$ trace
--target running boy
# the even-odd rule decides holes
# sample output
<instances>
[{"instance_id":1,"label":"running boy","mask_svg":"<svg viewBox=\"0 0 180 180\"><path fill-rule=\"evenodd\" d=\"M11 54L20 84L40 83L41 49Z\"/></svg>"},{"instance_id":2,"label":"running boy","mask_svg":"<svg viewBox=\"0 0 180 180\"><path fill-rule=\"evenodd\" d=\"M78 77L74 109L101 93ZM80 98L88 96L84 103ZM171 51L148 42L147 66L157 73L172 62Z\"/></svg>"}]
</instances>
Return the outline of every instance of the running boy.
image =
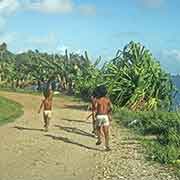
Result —
<instances>
[{"instance_id":1,"label":"running boy","mask_svg":"<svg viewBox=\"0 0 180 180\"><path fill-rule=\"evenodd\" d=\"M101 138L101 129L104 135L105 141L105 147L108 152L110 150L109 143L109 129L111 118L110 119L110 114L112 110L112 104L109 98L107 96L106 98L107 91L105 86L99 86L98 89L98 95L96 101L96 114L97 128L98 142L97 140L96 145L100 145L102 143Z\"/></svg>"},{"instance_id":2,"label":"running boy","mask_svg":"<svg viewBox=\"0 0 180 180\"><path fill-rule=\"evenodd\" d=\"M49 89L45 92L44 93L44 99L43 99L39 109L38 113L40 113L42 108L43 108L43 112L44 126L46 133L48 130L50 121L52 114L52 93L50 89Z\"/></svg>"}]
</instances>

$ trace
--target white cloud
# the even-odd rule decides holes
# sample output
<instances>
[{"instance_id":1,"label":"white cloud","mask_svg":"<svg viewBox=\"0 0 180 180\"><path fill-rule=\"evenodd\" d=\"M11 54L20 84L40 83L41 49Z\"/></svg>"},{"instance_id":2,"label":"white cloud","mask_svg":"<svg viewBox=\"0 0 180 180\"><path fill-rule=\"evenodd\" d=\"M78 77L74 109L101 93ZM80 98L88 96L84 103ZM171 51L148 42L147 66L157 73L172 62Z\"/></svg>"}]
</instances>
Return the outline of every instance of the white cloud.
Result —
<instances>
[{"instance_id":1,"label":"white cloud","mask_svg":"<svg viewBox=\"0 0 180 180\"><path fill-rule=\"evenodd\" d=\"M165 0L139 0L142 5L149 8L159 8L164 4Z\"/></svg>"},{"instance_id":2,"label":"white cloud","mask_svg":"<svg viewBox=\"0 0 180 180\"><path fill-rule=\"evenodd\" d=\"M19 54L29 51L28 50L30 49L28 48L21 48L23 49L19 49L14 53Z\"/></svg>"},{"instance_id":3,"label":"white cloud","mask_svg":"<svg viewBox=\"0 0 180 180\"><path fill-rule=\"evenodd\" d=\"M74 0L0 0L0 16L8 16L17 11L18 9L28 11L35 11L47 13L51 14L54 13L69 13L73 12L77 10L79 12L84 15L95 15L96 13L96 6L92 4L80 4L78 5L74 3Z\"/></svg>"},{"instance_id":4,"label":"white cloud","mask_svg":"<svg viewBox=\"0 0 180 180\"><path fill-rule=\"evenodd\" d=\"M73 3L71 0L40 0L42 1L38 0L40 1L31 1L24 3L24 8L30 10L38 11L46 13L69 13L73 11L74 4Z\"/></svg>"},{"instance_id":5,"label":"white cloud","mask_svg":"<svg viewBox=\"0 0 180 180\"><path fill-rule=\"evenodd\" d=\"M15 12L20 6L20 4L18 0L0 0L0 16L3 17L1 16L5 17L3 16L8 16Z\"/></svg>"},{"instance_id":6,"label":"white cloud","mask_svg":"<svg viewBox=\"0 0 180 180\"><path fill-rule=\"evenodd\" d=\"M15 41L17 37L17 33L15 32L11 33L7 32L9 33L5 33L0 36L0 43L6 42L4 43L10 44L14 41Z\"/></svg>"},{"instance_id":7,"label":"white cloud","mask_svg":"<svg viewBox=\"0 0 180 180\"><path fill-rule=\"evenodd\" d=\"M94 5L88 4L84 4L86 5L80 5L78 8L81 14L86 15L96 15L96 6Z\"/></svg>"},{"instance_id":8,"label":"white cloud","mask_svg":"<svg viewBox=\"0 0 180 180\"><path fill-rule=\"evenodd\" d=\"M165 50L163 53L163 55L168 57L171 58L172 58L180 62L180 49L174 49L172 50Z\"/></svg>"},{"instance_id":9,"label":"white cloud","mask_svg":"<svg viewBox=\"0 0 180 180\"><path fill-rule=\"evenodd\" d=\"M76 11L80 12L83 15L95 15L96 13L96 6L92 4L81 4L79 5L75 4L73 0L37 0L35 1L25 1L23 4L23 5L26 10L38 11L46 13L70 13Z\"/></svg>"},{"instance_id":10,"label":"white cloud","mask_svg":"<svg viewBox=\"0 0 180 180\"><path fill-rule=\"evenodd\" d=\"M2 33L4 31L6 23L8 16L12 15L20 6L19 2L16 0L0 0L0 33Z\"/></svg>"},{"instance_id":11,"label":"white cloud","mask_svg":"<svg viewBox=\"0 0 180 180\"><path fill-rule=\"evenodd\" d=\"M66 49L67 49L68 51L69 47L65 45L59 45L59 47L58 45L56 49L57 51L58 52L62 54L64 54Z\"/></svg>"}]
</instances>

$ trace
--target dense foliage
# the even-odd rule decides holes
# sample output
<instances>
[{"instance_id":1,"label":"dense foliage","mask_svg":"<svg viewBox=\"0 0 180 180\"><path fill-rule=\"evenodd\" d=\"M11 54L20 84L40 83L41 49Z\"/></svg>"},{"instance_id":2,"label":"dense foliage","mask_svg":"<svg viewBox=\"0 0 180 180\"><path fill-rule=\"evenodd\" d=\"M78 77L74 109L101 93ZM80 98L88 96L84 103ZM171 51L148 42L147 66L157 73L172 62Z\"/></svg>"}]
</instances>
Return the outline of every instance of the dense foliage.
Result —
<instances>
[{"instance_id":1,"label":"dense foliage","mask_svg":"<svg viewBox=\"0 0 180 180\"><path fill-rule=\"evenodd\" d=\"M173 89L172 83L169 74L162 70L160 64L156 61L152 55L145 47L138 43L130 42L123 50L118 52L117 57L110 62L105 69L105 73L106 83L109 89L110 96L116 104L121 106L125 106L129 108L134 111L139 110L156 110L159 108L168 108L171 103L171 93Z\"/></svg>"},{"instance_id":2,"label":"dense foliage","mask_svg":"<svg viewBox=\"0 0 180 180\"><path fill-rule=\"evenodd\" d=\"M118 106L125 106L134 111L145 110L169 109L171 104L171 99L173 87L169 74L165 72L147 49L139 43L131 42L125 46L123 50L119 50L115 58L107 63L104 64L102 68L97 68L97 66L101 60L100 58L93 64L89 59L86 51L84 55L81 55L72 53L68 54L67 49L64 55L58 54L53 54L41 53L37 50L23 53L15 55L8 51L5 43L0 46L0 80L1 86L16 87L22 88L35 83L40 91L41 85L45 82L52 83L52 85L59 84L59 89L83 96L88 97L96 86L100 84L105 84L107 87L109 96L110 96L114 104Z\"/></svg>"},{"instance_id":3,"label":"dense foliage","mask_svg":"<svg viewBox=\"0 0 180 180\"><path fill-rule=\"evenodd\" d=\"M39 90L41 89L41 85L45 83L51 83L53 87L53 81L58 82L59 86L59 89L70 91L74 89L74 83L77 75L84 71L87 68L92 65L90 61L86 51L84 56L82 55L72 53L68 54L67 49L64 55L58 54L52 54L42 53L37 50L33 51L30 51L15 55L9 52L6 47L6 44L2 44L0 48L0 80L1 86L15 88L23 88L32 85L37 85Z\"/></svg>"}]
</instances>

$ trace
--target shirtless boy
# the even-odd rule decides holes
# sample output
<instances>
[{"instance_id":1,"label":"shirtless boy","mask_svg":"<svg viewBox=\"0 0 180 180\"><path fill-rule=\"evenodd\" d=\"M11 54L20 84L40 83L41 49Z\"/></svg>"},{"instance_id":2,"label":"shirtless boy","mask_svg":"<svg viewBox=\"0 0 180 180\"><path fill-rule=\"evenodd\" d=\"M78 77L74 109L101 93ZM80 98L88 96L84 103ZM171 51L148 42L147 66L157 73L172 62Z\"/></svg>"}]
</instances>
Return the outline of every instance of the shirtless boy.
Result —
<instances>
[{"instance_id":1,"label":"shirtless boy","mask_svg":"<svg viewBox=\"0 0 180 180\"><path fill-rule=\"evenodd\" d=\"M45 94L44 92L44 99L43 99L39 109L38 113L40 113L42 108L43 108L43 112L44 126L46 133L48 130L50 121L52 114L52 93L50 89L49 88Z\"/></svg>"},{"instance_id":2,"label":"shirtless boy","mask_svg":"<svg viewBox=\"0 0 180 180\"><path fill-rule=\"evenodd\" d=\"M106 98L107 91L105 86L100 86L98 89L98 96L96 100L96 114L97 128L98 142L97 140L96 145L100 145L102 143L101 138L101 129L104 135L105 141L105 147L108 152L110 150L109 143L109 128L111 119L110 116L111 111L112 107L112 104L109 98L107 96Z\"/></svg>"}]
</instances>

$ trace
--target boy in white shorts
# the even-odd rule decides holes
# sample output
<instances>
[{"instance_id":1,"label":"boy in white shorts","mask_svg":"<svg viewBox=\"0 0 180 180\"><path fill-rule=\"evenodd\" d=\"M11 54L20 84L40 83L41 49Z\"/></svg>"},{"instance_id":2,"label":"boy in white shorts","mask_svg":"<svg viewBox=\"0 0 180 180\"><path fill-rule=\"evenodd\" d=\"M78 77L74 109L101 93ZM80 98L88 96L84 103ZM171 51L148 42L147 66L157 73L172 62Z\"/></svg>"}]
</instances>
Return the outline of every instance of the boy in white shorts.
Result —
<instances>
[{"instance_id":1,"label":"boy in white shorts","mask_svg":"<svg viewBox=\"0 0 180 180\"><path fill-rule=\"evenodd\" d=\"M44 96L45 98L43 99L39 109L38 113L40 113L42 108L43 108L43 112L44 126L46 133L48 130L48 129L51 117L52 117L52 93L50 89L49 88L45 94L44 92Z\"/></svg>"},{"instance_id":2,"label":"boy in white shorts","mask_svg":"<svg viewBox=\"0 0 180 180\"><path fill-rule=\"evenodd\" d=\"M109 98L107 96L106 98L107 91L105 86L99 86L97 90L98 91L98 95L96 101L96 116L97 128L98 142L97 140L96 145L100 145L102 143L101 140L101 129L103 133L105 138L105 146L107 151L111 150L110 149L109 144L109 130L110 122L111 120L110 115L112 108L112 104Z\"/></svg>"}]
</instances>

